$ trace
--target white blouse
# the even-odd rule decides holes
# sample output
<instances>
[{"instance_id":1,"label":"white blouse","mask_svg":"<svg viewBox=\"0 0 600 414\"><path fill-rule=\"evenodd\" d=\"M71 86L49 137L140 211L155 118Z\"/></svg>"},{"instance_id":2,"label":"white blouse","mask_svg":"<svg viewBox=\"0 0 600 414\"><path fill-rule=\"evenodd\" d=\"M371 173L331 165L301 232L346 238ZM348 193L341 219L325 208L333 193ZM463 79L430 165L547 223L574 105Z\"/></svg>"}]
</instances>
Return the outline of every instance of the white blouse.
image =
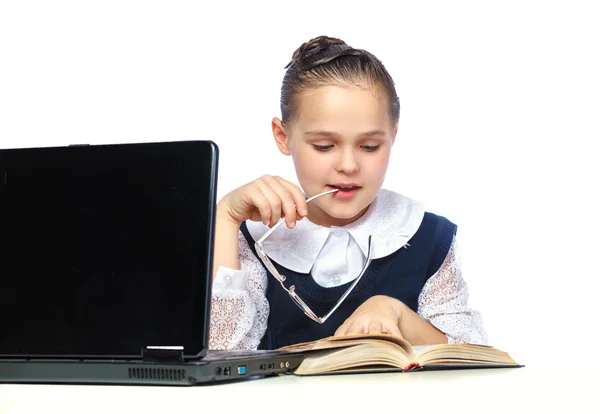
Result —
<instances>
[{"instance_id":1,"label":"white blouse","mask_svg":"<svg viewBox=\"0 0 600 414\"><path fill-rule=\"evenodd\" d=\"M358 276L366 260L368 236L372 237L371 257L375 259L387 256L401 248L410 248L409 240L418 230L424 215L424 209L421 203L383 188L361 219L342 227L321 227L305 219L298 221L294 230L282 225L263 243L264 252L272 259L288 269L302 273L310 273L316 283L324 287L333 287L350 282ZM239 236L239 254L241 270L219 267L213 283L213 290L209 347L213 349L256 349L266 331L270 308L265 294L270 275L266 271L240 231ZM470 343L487 344L487 337L479 312L468 307L468 288L462 276L458 243L455 237L442 267L426 282L419 297L417 313L447 335L449 343ZM254 240L258 240L269 228L261 222L246 221L248 229Z\"/></svg>"}]
</instances>

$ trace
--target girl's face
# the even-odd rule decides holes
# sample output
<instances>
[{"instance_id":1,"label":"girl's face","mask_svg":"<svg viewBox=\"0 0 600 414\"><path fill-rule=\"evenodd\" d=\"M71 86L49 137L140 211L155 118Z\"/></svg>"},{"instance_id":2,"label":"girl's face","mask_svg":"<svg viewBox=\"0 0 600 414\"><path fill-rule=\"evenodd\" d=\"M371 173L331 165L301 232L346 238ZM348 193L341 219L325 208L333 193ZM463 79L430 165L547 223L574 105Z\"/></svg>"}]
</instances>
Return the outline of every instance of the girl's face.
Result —
<instances>
[{"instance_id":1,"label":"girl's face","mask_svg":"<svg viewBox=\"0 0 600 414\"><path fill-rule=\"evenodd\" d=\"M274 136L281 152L292 156L299 182L308 197L336 188L341 190L316 199L308 204L309 211L308 219L317 224L327 226L342 226L353 222L363 214L377 195L383 184L397 130L390 117L387 99L376 91L351 85L331 85L303 93L298 102L296 118L283 128L279 119L273 119Z\"/></svg>"}]
</instances>

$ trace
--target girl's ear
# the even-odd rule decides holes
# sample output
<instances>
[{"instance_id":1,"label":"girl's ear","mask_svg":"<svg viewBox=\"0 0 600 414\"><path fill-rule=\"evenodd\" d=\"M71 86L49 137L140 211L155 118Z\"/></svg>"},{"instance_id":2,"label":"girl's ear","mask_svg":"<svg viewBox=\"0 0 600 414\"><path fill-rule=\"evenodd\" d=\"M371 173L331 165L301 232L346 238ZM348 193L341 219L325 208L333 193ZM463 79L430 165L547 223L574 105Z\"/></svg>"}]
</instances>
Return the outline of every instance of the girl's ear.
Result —
<instances>
[{"instance_id":1,"label":"girl's ear","mask_svg":"<svg viewBox=\"0 0 600 414\"><path fill-rule=\"evenodd\" d=\"M288 144L288 137L283 127L281 120L277 118L273 118L272 123L272 129L275 141L281 153L288 156L292 154L291 153Z\"/></svg>"}]
</instances>

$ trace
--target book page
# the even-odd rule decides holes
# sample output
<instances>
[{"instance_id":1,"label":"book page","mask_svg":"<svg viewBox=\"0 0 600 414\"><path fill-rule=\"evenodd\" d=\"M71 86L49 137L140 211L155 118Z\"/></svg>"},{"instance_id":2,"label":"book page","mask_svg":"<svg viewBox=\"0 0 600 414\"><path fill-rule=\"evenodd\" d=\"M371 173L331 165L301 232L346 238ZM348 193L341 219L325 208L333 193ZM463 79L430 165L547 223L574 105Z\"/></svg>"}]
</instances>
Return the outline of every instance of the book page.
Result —
<instances>
[{"instance_id":1,"label":"book page","mask_svg":"<svg viewBox=\"0 0 600 414\"><path fill-rule=\"evenodd\" d=\"M478 364L482 365L486 364L513 365L518 365L507 353L486 345L466 344L441 344L437 345L415 347L415 361L422 365L447 364Z\"/></svg>"},{"instance_id":2,"label":"book page","mask_svg":"<svg viewBox=\"0 0 600 414\"><path fill-rule=\"evenodd\" d=\"M413 348L404 338L386 334L361 334L363 335L334 336L315 341L296 344L279 348L279 350L291 352L304 352L316 350L328 349L352 346L372 342L382 343L387 346L401 349L411 360L413 357Z\"/></svg>"},{"instance_id":3,"label":"book page","mask_svg":"<svg viewBox=\"0 0 600 414\"><path fill-rule=\"evenodd\" d=\"M321 350L309 353L294 373L297 375L311 375L344 371L356 371L380 368L380 369L391 368L402 369L410 365L410 361L405 353L405 351L396 346L391 347L383 341L369 342L348 347L336 349Z\"/></svg>"}]
</instances>

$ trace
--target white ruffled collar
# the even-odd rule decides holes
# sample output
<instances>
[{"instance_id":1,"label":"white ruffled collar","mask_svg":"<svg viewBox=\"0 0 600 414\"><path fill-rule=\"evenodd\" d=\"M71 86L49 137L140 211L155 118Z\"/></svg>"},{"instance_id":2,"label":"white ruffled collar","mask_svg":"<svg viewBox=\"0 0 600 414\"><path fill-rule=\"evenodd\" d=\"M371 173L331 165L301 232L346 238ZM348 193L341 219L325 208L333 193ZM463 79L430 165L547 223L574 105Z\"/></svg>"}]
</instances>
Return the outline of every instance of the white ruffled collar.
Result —
<instances>
[{"instance_id":1,"label":"white ruffled collar","mask_svg":"<svg viewBox=\"0 0 600 414\"><path fill-rule=\"evenodd\" d=\"M293 271L301 273L309 273L331 232L337 231L341 228L349 232L366 257L368 253L368 236L372 235L371 258L375 259L387 256L405 246L419 228L424 216L424 207L422 203L383 188L362 217L352 223L342 227L325 227L317 225L305 218L297 222L295 229L289 229L283 224L276 229L263 243L265 253L273 260L283 266ZM254 240L258 240L269 228L261 222L251 221L246 221L248 231Z\"/></svg>"}]
</instances>

